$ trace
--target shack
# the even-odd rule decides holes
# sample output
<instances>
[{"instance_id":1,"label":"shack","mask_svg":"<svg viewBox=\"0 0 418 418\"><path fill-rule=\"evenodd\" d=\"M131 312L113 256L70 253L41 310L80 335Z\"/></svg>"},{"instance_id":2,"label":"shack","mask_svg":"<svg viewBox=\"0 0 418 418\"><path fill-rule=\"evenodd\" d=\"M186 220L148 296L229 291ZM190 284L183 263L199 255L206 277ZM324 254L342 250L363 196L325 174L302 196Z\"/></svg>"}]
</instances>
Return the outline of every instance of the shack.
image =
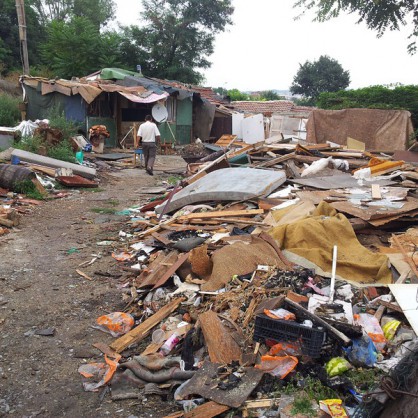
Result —
<instances>
[{"instance_id":1,"label":"shack","mask_svg":"<svg viewBox=\"0 0 418 418\"><path fill-rule=\"evenodd\" d=\"M53 109L60 109L67 119L79 123L81 133L86 134L92 125L105 125L110 133L105 145L109 147L133 145L133 124L142 122L147 114L151 114L153 107L157 104L163 105L167 111L167 117L159 126L163 143L189 144L196 136L204 140L209 139L217 108L222 104L208 95L202 97L201 92L211 90L187 85L177 82L155 79L141 75L143 74L114 68L107 68L82 78L69 80L23 76L21 80L26 106L26 118L32 120L48 118Z\"/></svg>"}]
</instances>

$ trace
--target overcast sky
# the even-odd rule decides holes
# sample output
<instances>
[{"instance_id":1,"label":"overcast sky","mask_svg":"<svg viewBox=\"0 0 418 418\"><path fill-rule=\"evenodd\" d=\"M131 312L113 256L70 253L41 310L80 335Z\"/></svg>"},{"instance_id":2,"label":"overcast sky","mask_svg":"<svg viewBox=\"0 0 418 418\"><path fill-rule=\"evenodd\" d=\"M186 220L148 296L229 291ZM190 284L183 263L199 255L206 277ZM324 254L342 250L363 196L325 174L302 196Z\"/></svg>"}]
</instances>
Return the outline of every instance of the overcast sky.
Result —
<instances>
[{"instance_id":1,"label":"overcast sky","mask_svg":"<svg viewBox=\"0 0 418 418\"><path fill-rule=\"evenodd\" d=\"M398 32L388 32L383 37L378 39L375 32L368 30L364 24L356 24L357 18L353 15L345 15L324 23L312 22L312 14L307 15L296 21L293 19L299 14L297 9L291 8L296 0L233 0L235 11L233 17L234 25L228 27L227 31L217 35L214 54L209 58L213 66L204 72L206 80L205 85L215 87L236 88L244 90L288 89L301 63L318 59L322 55L327 55L337 60L345 70L349 70L351 78L350 88L359 88L371 85L396 83L409 84L418 84L418 55L411 56L406 53L409 30L405 28ZM117 20L124 25L137 24L140 17L141 0L115 0L117 5Z\"/></svg>"}]
</instances>

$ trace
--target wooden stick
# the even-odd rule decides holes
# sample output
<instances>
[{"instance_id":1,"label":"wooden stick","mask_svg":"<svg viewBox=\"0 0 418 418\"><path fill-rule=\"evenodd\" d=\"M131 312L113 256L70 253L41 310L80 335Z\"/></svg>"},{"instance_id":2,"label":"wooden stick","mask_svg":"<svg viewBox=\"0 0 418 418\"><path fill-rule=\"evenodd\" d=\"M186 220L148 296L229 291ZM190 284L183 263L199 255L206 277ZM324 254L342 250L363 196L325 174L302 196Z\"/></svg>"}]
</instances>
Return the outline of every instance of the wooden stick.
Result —
<instances>
[{"instance_id":1,"label":"wooden stick","mask_svg":"<svg viewBox=\"0 0 418 418\"><path fill-rule=\"evenodd\" d=\"M186 299L182 297L173 300L158 311L142 323L130 331L126 334L114 341L109 347L118 353L121 352L131 345L139 342L143 340L148 334L150 329L157 325L164 319L177 309L181 302Z\"/></svg>"},{"instance_id":2,"label":"wooden stick","mask_svg":"<svg viewBox=\"0 0 418 418\"><path fill-rule=\"evenodd\" d=\"M264 210L260 209L251 209L247 210L241 210L219 211L215 211L199 213L192 213L188 215L177 218L181 221L193 219L209 219L219 217L226 218L224 217L245 216L251 216L264 213Z\"/></svg>"},{"instance_id":3,"label":"wooden stick","mask_svg":"<svg viewBox=\"0 0 418 418\"><path fill-rule=\"evenodd\" d=\"M343 343L344 346L348 346L351 344L351 340L344 334L329 324L324 320L319 317L288 298L285 298L285 302L296 310L302 313L309 318L315 323L316 323L327 329L331 333L339 340Z\"/></svg>"}]
</instances>

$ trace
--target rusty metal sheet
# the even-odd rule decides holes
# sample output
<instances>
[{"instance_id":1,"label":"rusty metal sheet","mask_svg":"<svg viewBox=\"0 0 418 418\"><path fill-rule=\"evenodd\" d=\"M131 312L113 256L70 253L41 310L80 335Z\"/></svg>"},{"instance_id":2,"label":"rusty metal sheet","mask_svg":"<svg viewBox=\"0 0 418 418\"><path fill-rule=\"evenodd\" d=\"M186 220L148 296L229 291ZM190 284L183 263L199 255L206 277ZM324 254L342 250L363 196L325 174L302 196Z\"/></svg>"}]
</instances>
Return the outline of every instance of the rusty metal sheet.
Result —
<instances>
[{"instance_id":1,"label":"rusty metal sheet","mask_svg":"<svg viewBox=\"0 0 418 418\"><path fill-rule=\"evenodd\" d=\"M180 396L185 397L189 395L195 394L214 401L220 404L228 406L232 408L238 408L245 402L251 393L258 385L264 373L257 369L249 367L244 369L245 374L237 386L228 390L224 390L217 388L218 379L217 376L217 369L222 365L205 361L203 365L180 391Z\"/></svg>"}]
</instances>

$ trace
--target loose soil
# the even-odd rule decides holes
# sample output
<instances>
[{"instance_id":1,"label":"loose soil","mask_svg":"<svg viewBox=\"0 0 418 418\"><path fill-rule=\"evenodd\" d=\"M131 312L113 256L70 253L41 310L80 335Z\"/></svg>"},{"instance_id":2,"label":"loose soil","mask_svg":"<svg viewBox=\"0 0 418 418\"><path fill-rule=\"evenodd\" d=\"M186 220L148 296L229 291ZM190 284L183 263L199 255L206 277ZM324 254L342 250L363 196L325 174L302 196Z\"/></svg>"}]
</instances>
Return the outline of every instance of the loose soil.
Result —
<instances>
[{"instance_id":1,"label":"loose soil","mask_svg":"<svg viewBox=\"0 0 418 418\"><path fill-rule=\"evenodd\" d=\"M171 176L156 170L183 166L184 162L179 157L163 156L157 160L155 177L148 176L143 169L131 169L105 174L98 192L85 190L66 198L45 202L35 208L32 214L24 216L18 229L0 238L0 416L35 417L105 417L161 417L179 409L170 402L161 402L160 398L153 399L112 402L108 394L85 392L82 386L82 378L77 371L78 367L85 362L94 361L102 362L102 354L91 345L98 342L110 344L115 338L91 327L98 316L123 309L124 305L118 285L131 273L124 272L110 255L111 247L98 246L97 242L117 238L119 231L124 229L129 217L107 213L95 213L99 207L117 211L145 202L149 196L141 195L136 191L141 187L158 185ZM34 335L34 331L55 327L55 336ZM89 267L78 267L81 263L91 260L100 251L104 256ZM91 277L91 282L76 273L78 268ZM109 273L115 275L110 277L99 276L96 272Z\"/></svg>"}]
</instances>

